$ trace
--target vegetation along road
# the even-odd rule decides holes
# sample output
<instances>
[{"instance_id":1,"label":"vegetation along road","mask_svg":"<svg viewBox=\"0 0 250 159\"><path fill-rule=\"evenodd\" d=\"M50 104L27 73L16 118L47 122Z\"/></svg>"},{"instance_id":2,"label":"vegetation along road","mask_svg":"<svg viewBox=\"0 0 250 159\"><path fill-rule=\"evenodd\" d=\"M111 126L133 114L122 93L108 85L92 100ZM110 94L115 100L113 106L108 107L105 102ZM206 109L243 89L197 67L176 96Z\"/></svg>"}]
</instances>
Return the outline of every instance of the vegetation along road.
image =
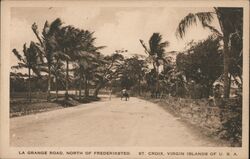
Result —
<instances>
[{"instance_id":1,"label":"vegetation along road","mask_svg":"<svg viewBox=\"0 0 250 159\"><path fill-rule=\"evenodd\" d=\"M101 101L53 111L19 117L13 118L10 119L10 142L11 146L95 146L219 146L216 142L212 141L204 136L181 121L156 104L140 99L133 97L128 101L121 101L120 98L113 98L110 100L103 98Z\"/></svg>"}]
</instances>

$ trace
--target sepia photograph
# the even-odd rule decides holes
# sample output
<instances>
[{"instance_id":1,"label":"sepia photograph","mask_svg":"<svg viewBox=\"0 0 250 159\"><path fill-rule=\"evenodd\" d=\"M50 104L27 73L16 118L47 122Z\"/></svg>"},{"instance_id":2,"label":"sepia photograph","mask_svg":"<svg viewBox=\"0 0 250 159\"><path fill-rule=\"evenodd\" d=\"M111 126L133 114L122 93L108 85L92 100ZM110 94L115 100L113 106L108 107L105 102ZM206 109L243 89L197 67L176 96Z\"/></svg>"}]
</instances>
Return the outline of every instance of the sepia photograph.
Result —
<instances>
[{"instance_id":1,"label":"sepia photograph","mask_svg":"<svg viewBox=\"0 0 250 159\"><path fill-rule=\"evenodd\" d=\"M201 1L195 5L182 1L177 2L171 1L106 1L102 2L98 1L47 1L43 2L27 1L3 1L1 5L1 27L1 106L1 153L2 157L53 158L134 158L237 158L244 159L248 158L249 88L249 1L222 1L218 4Z\"/></svg>"}]
</instances>

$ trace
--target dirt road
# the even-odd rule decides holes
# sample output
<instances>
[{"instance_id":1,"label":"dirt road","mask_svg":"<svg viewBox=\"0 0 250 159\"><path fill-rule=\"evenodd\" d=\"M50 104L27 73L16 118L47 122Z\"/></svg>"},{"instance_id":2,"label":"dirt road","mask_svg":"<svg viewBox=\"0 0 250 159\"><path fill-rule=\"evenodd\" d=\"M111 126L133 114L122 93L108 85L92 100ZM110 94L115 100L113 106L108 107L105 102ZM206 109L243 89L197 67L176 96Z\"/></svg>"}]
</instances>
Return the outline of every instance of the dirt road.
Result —
<instances>
[{"instance_id":1,"label":"dirt road","mask_svg":"<svg viewBox=\"0 0 250 159\"><path fill-rule=\"evenodd\" d=\"M12 118L10 121L10 142L11 146L64 146L62 147L70 146L74 147L87 146L220 146L214 142L193 130L184 123L157 105L137 98L132 98L128 101L122 101L118 98L114 98L110 101L106 98L101 101L53 111L20 117Z\"/></svg>"}]
</instances>

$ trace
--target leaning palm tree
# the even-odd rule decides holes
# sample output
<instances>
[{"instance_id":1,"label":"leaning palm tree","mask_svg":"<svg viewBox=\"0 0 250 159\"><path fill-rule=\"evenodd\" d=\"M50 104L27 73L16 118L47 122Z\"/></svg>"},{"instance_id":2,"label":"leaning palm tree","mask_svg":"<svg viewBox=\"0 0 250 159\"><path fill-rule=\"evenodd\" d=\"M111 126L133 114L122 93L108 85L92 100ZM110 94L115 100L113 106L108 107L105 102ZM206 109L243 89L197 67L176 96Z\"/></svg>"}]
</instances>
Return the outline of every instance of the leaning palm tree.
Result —
<instances>
[{"instance_id":1,"label":"leaning palm tree","mask_svg":"<svg viewBox=\"0 0 250 159\"><path fill-rule=\"evenodd\" d=\"M63 57L59 55L61 54L56 54L55 56L55 60L53 60L53 63L51 69L51 73L54 79L55 86L56 96L56 102L58 99L58 87L59 83L64 84L65 82L64 78L65 76L64 64L62 60Z\"/></svg>"},{"instance_id":2,"label":"leaning palm tree","mask_svg":"<svg viewBox=\"0 0 250 159\"><path fill-rule=\"evenodd\" d=\"M229 64L230 58L229 53L230 55L229 47L231 39L232 36L236 34L237 35L241 36L242 34L242 26L243 22L242 18L243 16L243 12L242 8L230 8L214 7L214 11L210 12L206 12L190 13L185 17L182 19L177 28L176 35L182 38L183 38L187 30L187 28L198 21L200 21L203 27L209 29L214 33L220 38L221 38L223 42L224 64L224 98L229 98L230 87L228 73L229 75ZM213 20L214 17L217 17L220 27L220 31L213 26L211 24Z\"/></svg>"},{"instance_id":3,"label":"leaning palm tree","mask_svg":"<svg viewBox=\"0 0 250 159\"><path fill-rule=\"evenodd\" d=\"M58 18L55 20L50 24L46 20L44 27L43 26L43 31L41 37L39 34L38 27L35 22L32 26L32 29L40 44L37 44L37 47L40 48L40 55L44 57L45 57L48 70L48 83L47 96L47 100L50 101L51 81L51 69L53 62L53 60L54 56L58 49L58 44L56 40L56 35L58 34L62 24L62 21Z\"/></svg>"},{"instance_id":4,"label":"leaning palm tree","mask_svg":"<svg viewBox=\"0 0 250 159\"><path fill-rule=\"evenodd\" d=\"M28 99L30 103L31 101L31 69L35 74L40 75L40 73L38 68L39 62L38 64L39 59L38 52L36 45L34 42L31 42L29 48L26 47L26 44L23 45L23 56L15 49L12 50L12 51L19 61L20 61L17 66L12 66L13 69L17 69L26 68L28 69Z\"/></svg>"},{"instance_id":5,"label":"leaning palm tree","mask_svg":"<svg viewBox=\"0 0 250 159\"><path fill-rule=\"evenodd\" d=\"M59 49L63 58L62 58L66 63L66 69L65 88L65 99L68 99L69 80L69 70L70 72L69 65L70 61L73 61L78 58L75 56L75 52L77 48L78 42L78 40L76 39L79 32L80 31L76 28L72 26L66 26L61 28L59 34L57 34L56 38L59 44Z\"/></svg>"},{"instance_id":6,"label":"leaning palm tree","mask_svg":"<svg viewBox=\"0 0 250 159\"><path fill-rule=\"evenodd\" d=\"M94 72L96 72L96 69L99 65L100 59L98 58L100 54L98 51L101 49L105 48L105 46L95 46L94 44L96 38L92 36L94 32L90 32L87 30L81 30L80 39L80 50L77 54L78 59L85 59L85 63L84 72L83 71L84 77L85 97L89 96L89 91L88 84L90 80L94 77Z\"/></svg>"},{"instance_id":7,"label":"leaning palm tree","mask_svg":"<svg viewBox=\"0 0 250 159\"><path fill-rule=\"evenodd\" d=\"M157 81L155 90L157 91L155 92L159 92L159 67L161 63L165 62L165 46L166 48L169 44L169 42L168 41L162 42L162 35L161 35L158 33L153 33L149 41L149 48L144 44L143 40L140 40L140 42L145 50L145 53L148 54L149 58L152 60L154 69L156 73L156 81Z\"/></svg>"},{"instance_id":8,"label":"leaning palm tree","mask_svg":"<svg viewBox=\"0 0 250 159\"><path fill-rule=\"evenodd\" d=\"M76 77L77 77L79 85L78 90L79 88L79 100L81 100L82 94L82 83L84 83L84 89L85 87L84 93L85 91L85 97L88 97L89 95L88 83L89 77L92 72L93 71L89 71L92 70L92 62L90 60L88 56L84 57L82 57L76 61L76 63L74 65L74 70L73 68Z\"/></svg>"},{"instance_id":9,"label":"leaning palm tree","mask_svg":"<svg viewBox=\"0 0 250 159\"><path fill-rule=\"evenodd\" d=\"M67 100L68 92L69 62L73 62L75 61L78 65L76 68L83 70L79 73L82 74L78 77L83 78L84 76L85 90L85 96L88 96L88 89L87 85L89 76L92 71L89 71L90 66L93 65L93 59L95 59L97 51L104 47L98 47L94 46L94 42L96 38L93 37L93 32L91 32L87 30L83 30L76 28L72 26L67 26L62 28L59 37L58 37L61 48L60 48L63 53L68 57L66 60L66 98Z\"/></svg>"}]
</instances>

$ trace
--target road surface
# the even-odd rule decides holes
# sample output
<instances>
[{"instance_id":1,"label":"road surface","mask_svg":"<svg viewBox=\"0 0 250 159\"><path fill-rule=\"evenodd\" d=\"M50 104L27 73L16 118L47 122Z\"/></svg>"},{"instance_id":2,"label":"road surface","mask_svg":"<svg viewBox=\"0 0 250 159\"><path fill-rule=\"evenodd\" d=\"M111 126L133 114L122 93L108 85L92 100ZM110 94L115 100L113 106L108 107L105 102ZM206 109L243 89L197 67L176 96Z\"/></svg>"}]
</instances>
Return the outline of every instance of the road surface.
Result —
<instances>
[{"instance_id":1,"label":"road surface","mask_svg":"<svg viewBox=\"0 0 250 159\"><path fill-rule=\"evenodd\" d=\"M74 147L82 147L86 146L90 147L95 146L99 147L104 146L177 146L220 146L219 144L204 136L181 121L156 104L137 98L132 98L128 101L121 101L120 98L112 98L111 102L107 98L97 102L79 105L79 106L62 109L36 114L13 118L10 119L10 142L11 146L23 146L27 147L32 146L44 146L48 147L52 146L63 147L69 146Z\"/></svg>"}]
</instances>

